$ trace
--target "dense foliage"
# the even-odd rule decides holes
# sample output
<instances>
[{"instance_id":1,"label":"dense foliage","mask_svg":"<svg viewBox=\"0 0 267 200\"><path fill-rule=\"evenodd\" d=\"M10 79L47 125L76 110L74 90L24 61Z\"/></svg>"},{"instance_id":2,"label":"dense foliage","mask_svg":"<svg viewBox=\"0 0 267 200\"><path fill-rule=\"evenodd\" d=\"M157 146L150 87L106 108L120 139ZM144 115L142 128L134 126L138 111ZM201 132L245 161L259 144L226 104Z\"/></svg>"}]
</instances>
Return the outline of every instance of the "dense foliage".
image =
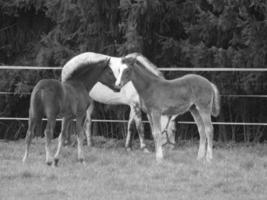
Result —
<instances>
[{"instance_id":1,"label":"dense foliage","mask_svg":"<svg viewBox=\"0 0 267 200\"><path fill-rule=\"evenodd\" d=\"M62 65L75 54L86 51L91 51L120 56L135 51L141 52L160 67L239 67L264 68L267 63L267 2L262 0L124 0L5 0L0 0L0 64L20 65L55 66ZM206 72L201 74L207 77L217 85L222 95L222 113L217 121L266 122L267 112L265 106L266 100L259 98L240 98L223 96L229 94L267 94L266 73L234 72ZM0 71L0 90L15 92L15 95L0 95L0 116L27 116L28 97L22 94L26 92L30 92L35 83L43 77L58 77L58 72L48 72L42 71L33 73L28 71ZM248 141L261 141L266 139L264 127L251 126L219 126L215 136L221 140ZM17 136L25 134L25 124L0 121L0 137L14 138L14 132ZM119 113L107 106L98 106L96 116L107 116L106 109L110 111L107 117L116 118L125 118L125 109L120 109ZM179 135L183 138L195 137L197 134L187 133L194 128L187 126L180 126ZM121 132L123 125L105 125L106 129L101 126L101 132ZM165 77L174 78L183 74L170 72ZM180 119L191 119L186 116Z\"/></svg>"}]
</instances>

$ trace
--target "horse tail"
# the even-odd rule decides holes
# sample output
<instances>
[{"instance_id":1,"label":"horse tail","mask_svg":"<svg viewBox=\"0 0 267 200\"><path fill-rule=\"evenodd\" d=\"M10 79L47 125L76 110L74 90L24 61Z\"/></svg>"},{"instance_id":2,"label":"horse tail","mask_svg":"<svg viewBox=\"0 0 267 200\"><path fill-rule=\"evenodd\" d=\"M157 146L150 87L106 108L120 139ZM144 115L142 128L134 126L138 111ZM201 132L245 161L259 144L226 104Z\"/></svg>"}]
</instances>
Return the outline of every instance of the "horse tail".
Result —
<instances>
[{"instance_id":1,"label":"horse tail","mask_svg":"<svg viewBox=\"0 0 267 200\"><path fill-rule=\"evenodd\" d=\"M41 128L42 118L44 114L42 99L42 90L37 84L33 89L30 100L29 117L29 123L28 121L29 127L33 127L35 134L36 135L40 136L41 134Z\"/></svg>"},{"instance_id":2,"label":"horse tail","mask_svg":"<svg viewBox=\"0 0 267 200\"><path fill-rule=\"evenodd\" d=\"M25 153L23 158L23 162L25 162L28 156L30 147L31 141L34 135L36 135L36 131L39 136L41 131L42 116L42 112L38 112L40 111L41 104L40 99L40 91L39 84L37 84L34 88L31 94L30 103L29 113L28 128L27 133L25 138L26 146Z\"/></svg>"},{"instance_id":3,"label":"horse tail","mask_svg":"<svg viewBox=\"0 0 267 200\"><path fill-rule=\"evenodd\" d=\"M220 111L220 95L218 89L215 84L211 83L211 85L213 90L214 96L213 94L212 109L212 116L217 117L219 115Z\"/></svg>"}]
</instances>

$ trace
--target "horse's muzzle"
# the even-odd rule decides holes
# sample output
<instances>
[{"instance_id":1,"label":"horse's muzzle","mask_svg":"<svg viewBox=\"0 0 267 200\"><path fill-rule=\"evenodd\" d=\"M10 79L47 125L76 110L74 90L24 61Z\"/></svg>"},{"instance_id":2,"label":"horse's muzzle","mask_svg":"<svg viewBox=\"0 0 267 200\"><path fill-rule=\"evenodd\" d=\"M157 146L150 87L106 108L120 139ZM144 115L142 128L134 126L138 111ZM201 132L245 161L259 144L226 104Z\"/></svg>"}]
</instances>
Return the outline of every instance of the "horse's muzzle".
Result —
<instances>
[{"instance_id":1,"label":"horse's muzzle","mask_svg":"<svg viewBox=\"0 0 267 200\"><path fill-rule=\"evenodd\" d=\"M116 82L115 84L115 88L120 89L124 86L123 85L121 82L119 83Z\"/></svg>"}]
</instances>

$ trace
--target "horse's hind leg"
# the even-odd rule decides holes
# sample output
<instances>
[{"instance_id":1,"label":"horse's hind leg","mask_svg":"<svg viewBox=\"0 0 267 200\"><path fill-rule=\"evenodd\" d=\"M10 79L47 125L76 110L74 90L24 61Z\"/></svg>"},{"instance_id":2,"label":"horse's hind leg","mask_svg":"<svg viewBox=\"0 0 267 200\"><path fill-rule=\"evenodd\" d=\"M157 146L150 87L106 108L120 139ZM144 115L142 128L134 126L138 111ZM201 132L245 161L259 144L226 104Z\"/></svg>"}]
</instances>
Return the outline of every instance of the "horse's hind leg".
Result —
<instances>
[{"instance_id":1,"label":"horse's hind leg","mask_svg":"<svg viewBox=\"0 0 267 200\"><path fill-rule=\"evenodd\" d=\"M199 112L201 116L205 127L205 131L207 139L207 148L206 159L208 162L212 162L211 161L213 157L213 151L212 153L213 145L213 126L211 120L211 115L210 113L206 111L202 112L201 111Z\"/></svg>"},{"instance_id":2,"label":"horse's hind leg","mask_svg":"<svg viewBox=\"0 0 267 200\"><path fill-rule=\"evenodd\" d=\"M29 150L32 138L34 135L34 133L38 127L39 126L41 125L41 119L38 119L30 117L28 125L28 128L27 133L25 138L26 146L25 153L22 161L25 162L26 162L27 156L28 158Z\"/></svg>"},{"instance_id":3,"label":"horse's hind leg","mask_svg":"<svg viewBox=\"0 0 267 200\"><path fill-rule=\"evenodd\" d=\"M64 117L62 121L61 130L61 132L58 138L58 145L57 150L54 157L54 165L57 166L58 164L59 158L59 154L62 147L64 141L68 135L69 133L68 132L71 120L71 119L66 118Z\"/></svg>"},{"instance_id":4,"label":"horse's hind leg","mask_svg":"<svg viewBox=\"0 0 267 200\"><path fill-rule=\"evenodd\" d=\"M55 127L56 121L56 117L48 117L47 124L45 130L46 144L45 142L46 156L46 161L47 165L51 165L53 160L52 156L51 155L50 148L51 144L51 140L53 136L53 132Z\"/></svg>"},{"instance_id":5,"label":"horse's hind leg","mask_svg":"<svg viewBox=\"0 0 267 200\"><path fill-rule=\"evenodd\" d=\"M197 159L200 160L202 160L204 157L206 153L206 138L204 122L203 122L198 110L197 111L196 107L192 107L191 106L190 111L197 125L198 130L200 138L199 148L198 153Z\"/></svg>"},{"instance_id":6,"label":"horse's hind leg","mask_svg":"<svg viewBox=\"0 0 267 200\"><path fill-rule=\"evenodd\" d=\"M93 142L92 141L92 128L91 130L92 122L92 114L94 107L94 105L92 101L88 109L87 110L86 114L85 129L86 136L87 142L87 146L90 147L91 147Z\"/></svg>"},{"instance_id":7,"label":"horse's hind leg","mask_svg":"<svg viewBox=\"0 0 267 200\"><path fill-rule=\"evenodd\" d=\"M82 163L84 163L84 156L82 146L83 146L84 132L84 128L85 116L80 116L76 118L76 122L77 136L77 140L78 156L78 160Z\"/></svg>"},{"instance_id":8,"label":"horse's hind leg","mask_svg":"<svg viewBox=\"0 0 267 200\"><path fill-rule=\"evenodd\" d=\"M161 120L160 122L161 114L156 111L154 112L152 112L151 115L147 115L149 116L149 120L152 125L151 125L153 137L155 142L156 160L159 161L161 161L163 158L163 151L162 147L163 141L162 143L161 126Z\"/></svg>"}]
</instances>

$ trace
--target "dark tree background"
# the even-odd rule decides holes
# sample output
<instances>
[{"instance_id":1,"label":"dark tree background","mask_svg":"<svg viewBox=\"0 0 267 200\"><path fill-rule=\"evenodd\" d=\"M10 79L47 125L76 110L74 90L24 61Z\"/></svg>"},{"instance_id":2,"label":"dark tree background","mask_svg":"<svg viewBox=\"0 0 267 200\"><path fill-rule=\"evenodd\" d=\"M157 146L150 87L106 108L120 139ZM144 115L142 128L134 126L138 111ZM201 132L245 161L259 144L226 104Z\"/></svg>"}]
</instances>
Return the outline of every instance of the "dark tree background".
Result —
<instances>
[{"instance_id":1,"label":"dark tree background","mask_svg":"<svg viewBox=\"0 0 267 200\"><path fill-rule=\"evenodd\" d=\"M0 0L0 64L7 65L57 66L61 66L73 56L85 51L92 51L117 56L121 56L131 52L139 51L160 67L205 67L222 68L226 67L263 68L267 65L267 1L261 0L116 0ZM204 72L200 73L215 83L218 87L222 95L222 111L219 118L213 120L239 122L267 122L266 98L240 98L224 96L230 94L267 94L267 72ZM59 78L60 71L54 71L0 70L0 91L16 92L14 95L6 94L0 96L0 116L21 117L28 117L29 94L34 86L41 78ZM216 126L215 139L223 141L234 141L257 142L267 139L265 127L261 126ZM0 121L0 138L16 139L24 136L27 126L27 122L15 121ZM128 110L123 106L115 107L98 105L95 114L95 118L126 119ZM95 124L94 129L98 130L98 134L115 137L123 137L125 133L125 124ZM178 134L181 139L198 137L194 126L179 125ZM178 72L169 72L165 74L167 78L174 78L185 74ZM190 116L185 115L177 120L192 120Z\"/></svg>"}]
</instances>

